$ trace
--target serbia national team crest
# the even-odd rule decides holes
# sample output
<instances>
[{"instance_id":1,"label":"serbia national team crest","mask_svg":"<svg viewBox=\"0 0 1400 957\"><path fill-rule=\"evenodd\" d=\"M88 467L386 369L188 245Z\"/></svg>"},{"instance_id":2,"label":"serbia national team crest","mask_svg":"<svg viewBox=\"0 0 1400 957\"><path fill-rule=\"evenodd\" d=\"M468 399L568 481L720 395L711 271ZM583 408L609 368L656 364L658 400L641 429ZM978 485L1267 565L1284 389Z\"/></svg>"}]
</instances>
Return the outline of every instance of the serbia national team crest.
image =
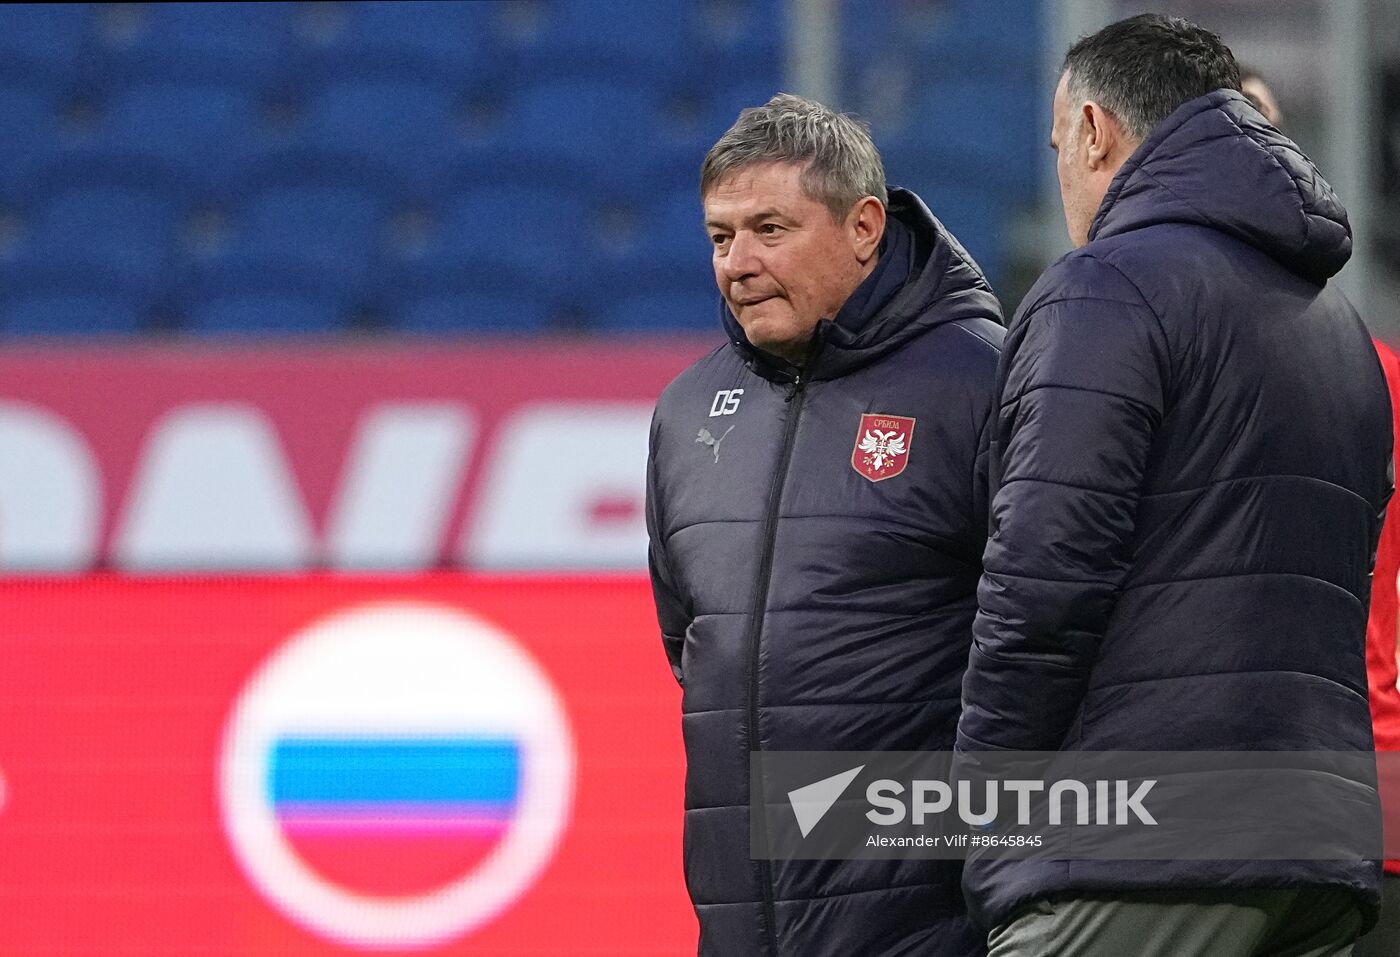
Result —
<instances>
[{"instance_id":1,"label":"serbia national team crest","mask_svg":"<svg viewBox=\"0 0 1400 957\"><path fill-rule=\"evenodd\" d=\"M909 457L915 424L915 418L880 414L864 414L861 419L851 460L852 468L873 483L897 476L904 470Z\"/></svg>"}]
</instances>

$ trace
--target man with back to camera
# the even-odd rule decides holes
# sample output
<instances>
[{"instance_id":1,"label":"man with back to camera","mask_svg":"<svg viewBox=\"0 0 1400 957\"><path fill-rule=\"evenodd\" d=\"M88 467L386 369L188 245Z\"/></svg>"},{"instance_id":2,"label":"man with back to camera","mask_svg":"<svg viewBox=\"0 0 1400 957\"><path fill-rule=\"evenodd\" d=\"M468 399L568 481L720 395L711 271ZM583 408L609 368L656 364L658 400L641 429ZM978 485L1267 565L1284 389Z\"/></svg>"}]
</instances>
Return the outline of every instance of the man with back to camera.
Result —
<instances>
[{"instance_id":1,"label":"man with back to camera","mask_svg":"<svg viewBox=\"0 0 1400 957\"><path fill-rule=\"evenodd\" d=\"M887 188L879 155L862 125L809 100L783 94L741 116L707 154L701 172L701 195L727 341L683 373L661 395L653 421L647 478L651 571L665 651L684 692L682 722L687 753L685 870L700 926L699 953L716 957L822 957L983 954L986 938L968 920L955 861L762 860L749 856L749 753L807 750L951 750L986 532L983 442L1002 334L999 306L979 269L912 192Z\"/></svg>"},{"instance_id":2,"label":"man with back to camera","mask_svg":"<svg viewBox=\"0 0 1400 957\"><path fill-rule=\"evenodd\" d=\"M1400 690L1397 685L1397 622L1400 617L1400 591L1397 587L1397 577L1400 573L1400 508L1387 510L1376 554L1367 627L1366 665L1372 726L1376 752L1400 752ZM1384 863L1378 924L1355 942L1353 957L1394 957L1400 953L1400 860L1388 859ZM1258 69L1241 66L1241 90L1272 125L1281 128L1283 119L1279 101ZM1389 390L1394 426L1400 432L1400 357L1380 340L1374 340ZM1388 828L1400 815L1400 795L1396 791L1392 762L1386 761L1378 780Z\"/></svg>"},{"instance_id":3,"label":"man with back to camera","mask_svg":"<svg viewBox=\"0 0 1400 957\"><path fill-rule=\"evenodd\" d=\"M958 749L974 751L1370 750L1372 744L1364 655L1369 573L1390 487L1391 420L1386 388L1367 330L1330 279L1350 257L1351 239L1345 211L1311 163L1240 95L1236 60L1218 37L1183 20L1148 14L1114 24L1070 48L1055 96L1052 141L1073 251L1053 265L1026 297L1007 335L991 447L991 525L958 733ZM963 881L973 913L989 928L991 955L1160 955L1343 954L1375 913L1379 869L1363 861L998 861L970 862Z\"/></svg>"}]
</instances>

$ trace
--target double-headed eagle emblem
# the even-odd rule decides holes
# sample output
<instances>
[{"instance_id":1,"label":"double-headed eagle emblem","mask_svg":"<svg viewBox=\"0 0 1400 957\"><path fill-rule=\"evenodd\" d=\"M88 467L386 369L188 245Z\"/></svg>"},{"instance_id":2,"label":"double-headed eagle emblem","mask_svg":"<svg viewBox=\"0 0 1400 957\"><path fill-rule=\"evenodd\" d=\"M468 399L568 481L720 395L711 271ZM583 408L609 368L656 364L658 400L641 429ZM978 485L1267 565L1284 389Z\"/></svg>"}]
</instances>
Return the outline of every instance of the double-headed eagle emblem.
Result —
<instances>
[{"instance_id":1,"label":"double-headed eagle emblem","mask_svg":"<svg viewBox=\"0 0 1400 957\"><path fill-rule=\"evenodd\" d=\"M915 421L913 417L874 413L862 415L856 434L856 440L851 456L851 464L855 471L873 483L897 476L904 471L910 456Z\"/></svg>"},{"instance_id":2,"label":"double-headed eagle emblem","mask_svg":"<svg viewBox=\"0 0 1400 957\"><path fill-rule=\"evenodd\" d=\"M887 464L906 452L905 436L897 430L867 430L858 445L858 449L865 454L865 462L876 472L883 471Z\"/></svg>"}]
</instances>

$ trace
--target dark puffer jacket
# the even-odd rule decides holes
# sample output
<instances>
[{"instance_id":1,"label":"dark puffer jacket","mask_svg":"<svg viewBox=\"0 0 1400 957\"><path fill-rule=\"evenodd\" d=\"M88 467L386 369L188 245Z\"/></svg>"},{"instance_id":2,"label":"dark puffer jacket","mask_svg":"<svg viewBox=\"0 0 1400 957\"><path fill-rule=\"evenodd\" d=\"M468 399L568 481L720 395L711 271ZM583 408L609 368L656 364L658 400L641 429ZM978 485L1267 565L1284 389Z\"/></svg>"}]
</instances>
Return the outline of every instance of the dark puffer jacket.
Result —
<instances>
[{"instance_id":1,"label":"dark puffer jacket","mask_svg":"<svg viewBox=\"0 0 1400 957\"><path fill-rule=\"evenodd\" d=\"M975 265L912 193L895 190L889 212L912 233L903 288L853 329L841 317L818 325L812 359L801 372L751 348L727 310L722 311L731 341L686 370L661 396L653 420L648 486L652 571L666 652L683 689L683 727L687 756L685 878L699 918L701 955L789 957L977 954L985 938L971 926L960 891L958 861L751 861L748 812L750 750L951 750L985 540L985 460L978 464L1003 332L998 304ZM872 482L852 466L862 419L868 412L916 420L890 476Z\"/></svg>"},{"instance_id":2,"label":"dark puffer jacket","mask_svg":"<svg viewBox=\"0 0 1400 957\"><path fill-rule=\"evenodd\" d=\"M1390 409L1377 355L1354 309L1329 280L1349 258L1351 242L1344 209L1308 159L1235 92L1219 91L1185 104L1156 128L1117 174L1092 226L1089 244L1055 263L1028 295L1007 335L992 453L992 520L957 743L966 750L1367 750L1372 744L1364 654L1370 572L1389 485ZM1318 861L1038 862L970 863L964 880L975 914L992 927L1035 898L1087 889L1336 886L1352 890L1367 911L1375 902L1378 872L1368 864Z\"/></svg>"}]
</instances>

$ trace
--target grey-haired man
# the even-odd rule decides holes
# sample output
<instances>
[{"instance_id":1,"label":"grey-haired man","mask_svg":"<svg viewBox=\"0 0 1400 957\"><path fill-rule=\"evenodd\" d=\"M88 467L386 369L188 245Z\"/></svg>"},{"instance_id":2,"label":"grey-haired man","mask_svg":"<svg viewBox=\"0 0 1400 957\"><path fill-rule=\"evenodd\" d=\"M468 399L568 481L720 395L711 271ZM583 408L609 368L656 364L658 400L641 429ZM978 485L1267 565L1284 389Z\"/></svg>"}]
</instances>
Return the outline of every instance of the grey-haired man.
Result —
<instances>
[{"instance_id":1,"label":"grey-haired man","mask_svg":"<svg viewBox=\"0 0 1400 957\"><path fill-rule=\"evenodd\" d=\"M652 425L648 486L651 571L666 655L684 689L683 724L688 760L685 857L687 883L699 918L702 955L980 955L985 937L969 920L959 888L958 861L766 860L749 839L749 765L751 752L805 750L951 750L986 530L982 452L1002 334L998 304L979 269L913 193L887 189L879 155L863 126L812 101L782 94L742 115L709 152L702 169L701 192L726 341L680 376L661 396Z\"/></svg>"}]
</instances>

